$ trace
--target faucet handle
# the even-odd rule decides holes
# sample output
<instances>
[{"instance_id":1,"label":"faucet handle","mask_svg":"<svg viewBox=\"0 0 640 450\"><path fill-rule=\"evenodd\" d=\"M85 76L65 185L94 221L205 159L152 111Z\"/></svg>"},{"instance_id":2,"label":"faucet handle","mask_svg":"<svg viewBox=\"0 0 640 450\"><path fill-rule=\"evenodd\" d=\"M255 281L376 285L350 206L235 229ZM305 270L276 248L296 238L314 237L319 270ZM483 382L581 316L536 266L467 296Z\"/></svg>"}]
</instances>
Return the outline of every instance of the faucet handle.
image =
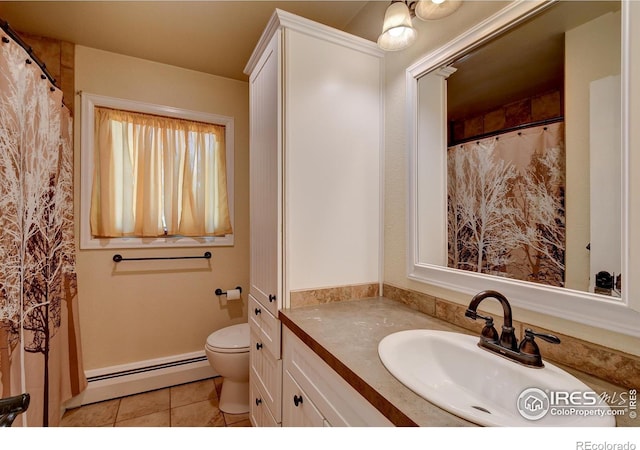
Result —
<instances>
[{"instance_id":1,"label":"faucet handle","mask_svg":"<svg viewBox=\"0 0 640 450\"><path fill-rule=\"evenodd\" d=\"M549 334L537 333L530 329L525 329L525 335L522 341L519 346L519 352L524 354L535 355L540 360L540 364L542 363L541 358L540 351L538 346L534 339L535 337L539 337L547 342L555 344L560 344L560 339L553 335Z\"/></svg>"},{"instance_id":2,"label":"faucet handle","mask_svg":"<svg viewBox=\"0 0 640 450\"><path fill-rule=\"evenodd\" d=\"M490 316L484 316L480 314L478 314L475 310L468 308L465 313L465 317L475 320L479 318L483 319L486 321L490 320L493 321L493 318Z\"/></svg>"},{"instance_id":3,"label":"faucet handle","mask_svg":"<svg viewBox=\"0 0 640 450\"><path fill-rule=\"evenodd\" d=\"M467 309L465 316L475 320L478 318L485 320L485 325L481 332L482 337L488 340L497 342L499 339L499 335L497 331L494 326L494 320L492 316L485 316L477 313L477 312L470 309Z\"/></svg>"},{"instance_id":4,"label":"faucet handle","mask_svg":"<svg viewBox=\"0 0 640 450\"><path fill-rule=\"evenodd\" d=\"M531 329L527 328L526 330L525 328L525 341L528 337L529 338L533 341L534 337L538 337L547 342L554 344L559 344L562 342L561 341L557 336L549 334L539 333L536 332Z\"/></svg>"},{"instance_id":5,"label":"faucet handle","mask_svg":"<svg viewBox=\"0 0 640 450\"><path fill-rule=\"evenodd\" d=\"M498 342L499 338L498 331L494 328L493 317L489 316L488 317L478 316L485 320L485 325L481 332L481 336L489 340L494 342Z\"/></svg>"}]
</instances>

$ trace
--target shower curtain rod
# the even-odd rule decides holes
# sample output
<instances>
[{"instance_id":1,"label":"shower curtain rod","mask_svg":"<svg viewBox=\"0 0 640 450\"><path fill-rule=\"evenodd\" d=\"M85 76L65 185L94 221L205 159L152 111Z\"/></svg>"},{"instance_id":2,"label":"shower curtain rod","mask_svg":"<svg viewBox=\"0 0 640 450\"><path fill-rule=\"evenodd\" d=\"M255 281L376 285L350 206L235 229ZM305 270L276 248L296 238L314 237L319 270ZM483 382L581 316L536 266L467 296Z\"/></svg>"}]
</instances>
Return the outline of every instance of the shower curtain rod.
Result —
<instances>
[{"instance_id":1,"label":"shower curtain rod","mask_svg":"<svg viewBox=\"0 0 640 450\"><path fill-rule=\"evenodd\" d=\"M50 81L54 88L59 88L56 84L56 80L51 75L46 68L46 64L43 63L34 53L32 47L25 43L14 30L10 27L9 23L1 19L0 20L0 28L17 43L27 52L31 60L37 64L40 68L44 75ZM4 43L8 43L10 42L7 38L3 36L2 41ZM27 59L27 63L29 63L30 59Z\"/></svg>"},{"instance_id":2,"label":"shower curtain rod","mask_svg":"<svg viewBox=\"0 0 640 450\"><path fill-rule=\"evenodd\" d=\"M538 126L547 125L563 121L565 116L559 116L555 118L536 121L523 124L490 132L485 133L472 137L466 138L456 141L452 139L450 144L448 144L449 147L466 143L486 138L524 129Z\"/></svg>"}]
</instances>

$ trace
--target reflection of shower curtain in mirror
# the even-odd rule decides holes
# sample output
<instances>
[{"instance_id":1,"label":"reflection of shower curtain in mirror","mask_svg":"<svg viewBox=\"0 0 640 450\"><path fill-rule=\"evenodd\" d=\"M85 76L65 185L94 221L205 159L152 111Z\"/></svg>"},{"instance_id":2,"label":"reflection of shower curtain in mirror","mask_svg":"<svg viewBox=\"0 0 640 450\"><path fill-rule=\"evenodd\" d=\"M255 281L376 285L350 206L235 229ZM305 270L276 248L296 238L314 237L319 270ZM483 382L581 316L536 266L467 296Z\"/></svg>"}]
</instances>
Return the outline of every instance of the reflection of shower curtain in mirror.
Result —
<instances>
[{"instance_id":1,"label":"reflection of shower curtain in mirror","mask_svg":"<svg viewBox=\"0 0 640 450\"><path fill-rule=\"evenodd\" d=\"M564 127L562 121L552 124L522 129L479 140L453 146L448 149L448 266L456 268L557 286L564 286L565 258L565 172Z\"/></svg>"},{"instance_id":2,"label":"reflection of shower curtain in mirror","mask_svg":"<svg viewBox=\"0 0 640 450\"><path fill-rule=\"evenodd\" d=\"M56 89L50 90L50 84L20 45L7 37L0 44L0 398L29 393L31 398L27 412L18 416L13 425L46 426L59 425L62 403L86 387L81 361L77 312L73 210L73 167L72 124L69 110L62 105L62 92Z\"/></svg>"}]
</instances>

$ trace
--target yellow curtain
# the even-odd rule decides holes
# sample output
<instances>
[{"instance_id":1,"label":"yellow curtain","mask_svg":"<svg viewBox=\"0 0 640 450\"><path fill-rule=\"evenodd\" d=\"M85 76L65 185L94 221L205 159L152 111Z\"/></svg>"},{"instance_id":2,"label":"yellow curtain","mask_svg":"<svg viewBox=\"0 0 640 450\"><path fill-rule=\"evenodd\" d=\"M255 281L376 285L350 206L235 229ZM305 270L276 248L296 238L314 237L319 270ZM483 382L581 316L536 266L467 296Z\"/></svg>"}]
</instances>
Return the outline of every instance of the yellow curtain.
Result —
<instances>
[{"instance_id":1,"label":"yellow curtain","mask_svg":"<svg viewBox=\"0 0 640 450\"><path fill-rule=\"evenodd\" d=\"M225 126L118 110L95 107L94 173L91 212L91 233L97 237L156 237L165 235L198 236L222 236L232 233L227 196Z\"/></svg>"}]
</instances>

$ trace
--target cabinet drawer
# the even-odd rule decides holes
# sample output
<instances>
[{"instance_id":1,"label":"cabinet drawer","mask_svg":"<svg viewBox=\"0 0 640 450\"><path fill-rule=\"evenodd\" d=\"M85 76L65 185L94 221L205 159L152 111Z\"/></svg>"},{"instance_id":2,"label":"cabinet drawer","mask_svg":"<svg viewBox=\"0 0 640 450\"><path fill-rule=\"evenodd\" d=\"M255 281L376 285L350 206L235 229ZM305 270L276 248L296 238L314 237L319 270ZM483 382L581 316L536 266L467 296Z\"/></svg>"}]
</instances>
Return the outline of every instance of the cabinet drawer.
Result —
<instances>
[{"instance_id":1,"label":"cabinet drawer","mask_svg":"<svg viewBox=\"0 0 640 450\"><path fill-rule=\"evenodd\" d=\"M263 400L264 396L255 382L250 382L250 418L251 422L254 427L279 427L280 425L273 417Z\"/></svg>"},{"instance_id":2,"label":"cabinet drawer","mask_svg":"<svg viewBox=\"0 0 640 450\"><path fill-rule=\"evenodd\" d=\"M263 402L270 410L274 418L279 422L281 421L281 401L282 379L282 360L274 357L267 347L259 347L260 341L253 328L251 329L250 349L250 367L251 365L250 377L251 381L256 383L263 395Z\"/></svg>"},{"instance_id":3,"label":"cabinet drawer","mask_svg":"<svg viewBox=\"0 0 640 450\"><path fill-rule=\"evenodd\" d=\"M285 371L283 377L283 398L282 425L285 427L321 427L325 426L325 420L322 415L312 402L308 395L302 390L289 373Z\"/></svg>"},{"instance_id":4,"label":"cabinet drawer","mask_svg":"<svg viewBox=\"0 0 640 450\"><path fill-rule=\"evenodd\" d=\"M249 321L253 328L260 330L258 336L259 342L269 349L272 354L278 359L281 357L281 323L274 315L250 295L248 305L248 311Z\"/></svg>"},{"instance_id":5,"label":"cabinet drawer","mask_svg":"<svg viewBox=\"0 0 640 450\"><path fill-rule=\"evenodd\" d=\"M284 370L289 373L318 409L331 426L394 426L382 413L376 409L324 361L287 328L283 328L283 358Z\"/></svg>"}]
</instances>

